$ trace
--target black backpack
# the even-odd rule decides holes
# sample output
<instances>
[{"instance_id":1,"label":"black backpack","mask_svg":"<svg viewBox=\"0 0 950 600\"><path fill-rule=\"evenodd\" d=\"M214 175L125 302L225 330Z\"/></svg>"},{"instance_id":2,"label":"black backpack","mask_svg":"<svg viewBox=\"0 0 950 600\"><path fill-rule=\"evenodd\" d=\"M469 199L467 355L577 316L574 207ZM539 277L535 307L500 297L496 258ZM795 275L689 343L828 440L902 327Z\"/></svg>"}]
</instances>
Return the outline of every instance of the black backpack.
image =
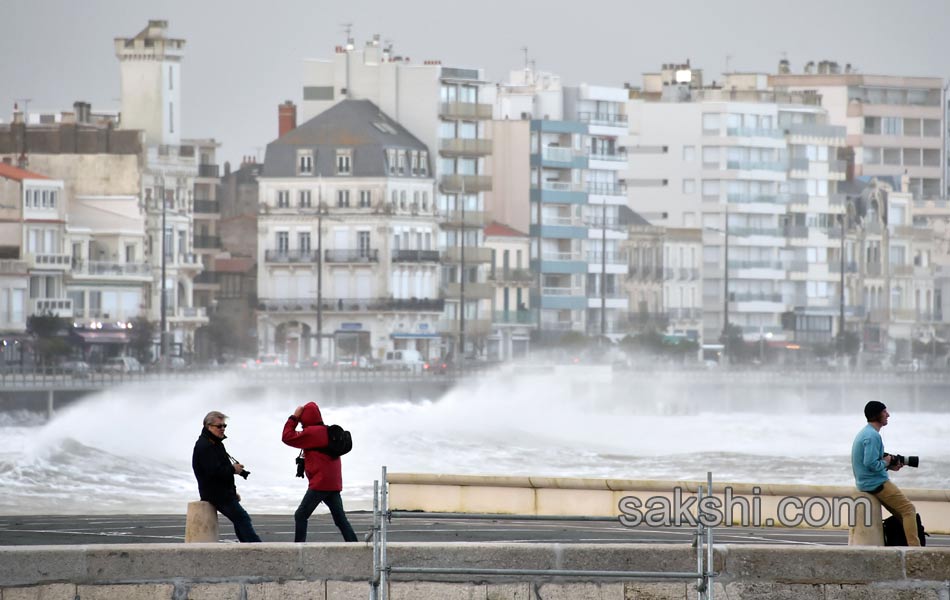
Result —
<instances>
[{"instance_id":1,"label":"black backpack","mask_svg":"<svg viewBox=\"0 0 950 600\"><path fill-rule=\"evenodd\" d=\"M901 519L892 515L883 521L884 541L884 546L908 546ZM926 546L925 536L930 535L926 533L921 521L919 513L916 515L918 536L921 546Z\"/></svg>"},{"instance_id":2,"label":"black backpack","mask_svg":"<svg viewBox=\"0 0 950 600\"><path fill-rule=\"evenodd\" d=\"M333 458L337 458L348 453L352 450L352 440L351 433L338 425L327 425L328 443L326 447L315 449Z\"/></svg>"}]
</instances>

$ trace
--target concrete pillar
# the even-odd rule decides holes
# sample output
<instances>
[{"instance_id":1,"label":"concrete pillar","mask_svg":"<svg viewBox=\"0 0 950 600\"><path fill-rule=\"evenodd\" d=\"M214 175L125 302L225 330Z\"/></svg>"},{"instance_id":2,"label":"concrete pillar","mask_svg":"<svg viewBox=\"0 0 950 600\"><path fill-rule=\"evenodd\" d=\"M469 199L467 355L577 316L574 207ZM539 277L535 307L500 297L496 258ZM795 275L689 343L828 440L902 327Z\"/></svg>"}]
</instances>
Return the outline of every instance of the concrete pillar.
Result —
<instances>
[{"instance_id":1,"label":"concrete pillar","mask_svg":"<svg viewBox=\"0 0 950 600\"><path fill-rule=\"evenodd\" d=\"M881 504L877 498L870 494L858 493L854 498L867 498L870 502L870 526L866 525L865 503L858 503L855 508L855 526L850 528L848 545L861 546L883 546L884 544Z\"/></svg>"},{"instance_id":2,"label":"concrete pillar","mask_svg":"<svg viewBox=\"0 0 950 600\"><path fill-rule=\"evenodd\" d=\"M213 505L204 501L194 501L188 503L186 520L185 543L200 542L217 542L219 537L217 512Z\"/></svg>"},{"instance_id":3,"label":"concrete pillar","mask_svg":"<svg viewBox=\"0 0 950 600\"><path fill-rule=\"evenodd\" d=\"M52 420L54 416L54 389L49 389L47 395L47 411L48 419Z\"/></svg>"}]
</instances>

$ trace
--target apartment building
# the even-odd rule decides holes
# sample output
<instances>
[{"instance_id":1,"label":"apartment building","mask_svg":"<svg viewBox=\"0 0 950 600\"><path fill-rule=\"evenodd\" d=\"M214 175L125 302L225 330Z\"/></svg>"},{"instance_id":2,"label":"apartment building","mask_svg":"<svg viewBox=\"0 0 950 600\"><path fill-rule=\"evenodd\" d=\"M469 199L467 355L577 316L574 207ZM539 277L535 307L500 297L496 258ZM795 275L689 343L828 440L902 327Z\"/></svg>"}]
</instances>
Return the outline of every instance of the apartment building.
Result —
<instances>
[{"instance_id":1,"label":"apartment building","mask_svg":"<svg viewBox=\"0 0 950 600\"><path fill-rule=\"evenodd\" d=\"M30 252L30 244L46 257L44 263L57 266L44 286L38 282L31 294L37 301L51 296L43 296L40 288L52 286L56 290L54 314L69 318L79 328L95 328L129 322L146 314L147 291L152 281L152 270L146 265L144 215L140 198L142 132L115 130L113 116L96 117L87 103L76 102L73 110L55 114L28 115L17 111L10 125L0 127L0 155L5 161L16 162L59 182L61 189L56 195L56 206L44 205L42 196L31 201L30 213L35 215L36 223L24 237L24 252ZM115 336L115 343L121 345L121 336Z\"/></svg>"},{"instance_id":2,"label":"apartment building","mask_svg":"<svg viewBox=\"0 0 950 600\"><path fill-rule=\"evenodd\" d=\"M195 279L203 270L212 268L210 262L217 251L213 217L209 211L214 208L212 195L218 176L213 154L216 143L212 140L186 140L182 134L182 64L185 54L185 40L167 36L168 21L152 20L135 37L114 39L114 50L120 66L121 98L120 129L144 131L143 169L140 182L140 192L146 212L147 256L153 272L153 283L148 292L146 307L149 320L162 325L170 355L191 355L199 351L194 337L198 329L208 323L207 309L212 304L214 288L205 283L197 299L207 305L199 305L195 299ZM199 222L203 236L195 236L195 201L201 201Z\"/></svg>"},{"instance_id":3,"label":"apartment building","mask_svg":"<svg viewBox=\"0 0 950 600\"><path fill-rule=\"evenodd\" d=\"M441 227L438 248L443 251L443 279L446 283L443 321L444 353L458 354L454 345L462 341L465 355L483 355L491 328L491 290L487 282L491 254L484 249L483 228L488 223L484 195L491 189L492 179L488 170L492 151L488 130L493 106L483 98L485 83L482 69L443 66L437 59L414 63L407 57L396 55L391 44L382 44L377 34L360 49L350 38L344 46L338 46L332 58L305 60L301 118L308 119L347 99L368 100L415 136L433 152L431 170L437 184L435 200ZM462 298L457 293L463 278L469 283L466 287L471 293ZM466 258L464 268L459 261L463 244ZM464 321L466 331L459 329Z\"/></svg>"},{"instance_id":4,"label":"apartment building","mask_svg":"<svg viewBox=\"0 0 950 600\"><path fill-rule=\"evenodd\" d=\"M623 284L628 270L626 255L619 248L626 237L625 227L619 222L619 209L626 204L626 192L617 175L627 166L619 141L627 132L626 90L586 85L564 87L558 76L527 69L512 72L509 81L493 89L494 103L492 172L494 180L488 204L492 217L529 231L533 241L531 269L541 277L531 302L540 312L540 331L543 336L558 337L568 331L622 338L629 304Z\"/></svg>"},{"instance_id":5,"label":"apartment building","mask_svg":"<svg viewBox=\"0 0 950 600\"><path fill-rule=\"evenodd\" d=\"M727 323L738 328L747 340L789 340L794 337L782 327L781 314L791 312L820 321L829 331L834 329L832 304L828 299L838 295L834 266L841 245L835 226L845 207L835 188L846 176L846 163L839 158L845 143L845 128L832 125L814 92L779 92L769 88L766 74L727 73L721 86L704 86L701 70L685 65L669 64L658 73L645 74L642 88L631 89L628 110L630 116L629 165L626 175L630 206L652 223L670 229L702 230L703 338L718 340ZM672 279L686 283L693 272L663 261Z\"/></svg>"},{"instance_id":6,"label":"apartment building","mask_svg":"<svg viewBox=\"0 0 950 600\"><path fill-rule=\"evenodd\" d=\"M916 200L947 196L945 143L947 127L945 95L942 78L861 74L849 64L842 66L833 61L807 62L801 72L793 72L789 61L782 60L777 73L769 77L769 86L778 91L813 91L819 96L821 106L827 111L829 124L846 128L846 145L853 150L854 176L900 177L906 174L910 177L909 188Z\"/></svg>"},{"instance_id":7,"label":"apartment building","mask_svg":"<svg viewBox=\"0 0 950 600\"><path fill-rule=\"evenodd\" d=\"M492 333L488 338L487 359L492 360L509 360L527 356L529 352L531 332L537 328L537 313L530 303L530 291L537 279L529 269L530 249L530 238L528 234L497 222L491 222L484 230L485 245L492 253L490 280L494 284L492 320Z\"/></svg>"},{"instance_id":8,"label":"apartment building","mask_svg":"<svg viewBox=\"0 0 950 600\"><path fill-rule=\"evenodd\" d=\"M351 362L363 357L382 358L387 350L416 349L426 358L437 358L442 350L440 333L453 330L453 323L443 323L444 296L459 297L458 282L440 280L439 221L429 151L426 145L368 100L341 101L298 127L290 121L278 139L269 144L260 177L257 252L259 353L284 357L291 362L342 360Z\"/></svg>"}]
</instances>

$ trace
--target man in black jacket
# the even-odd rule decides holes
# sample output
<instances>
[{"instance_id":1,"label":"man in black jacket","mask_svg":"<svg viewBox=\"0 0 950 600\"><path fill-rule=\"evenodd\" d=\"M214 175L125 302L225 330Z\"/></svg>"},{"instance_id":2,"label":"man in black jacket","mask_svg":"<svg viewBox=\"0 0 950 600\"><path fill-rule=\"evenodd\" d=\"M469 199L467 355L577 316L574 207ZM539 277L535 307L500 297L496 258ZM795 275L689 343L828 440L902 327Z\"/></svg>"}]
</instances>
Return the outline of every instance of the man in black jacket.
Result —
<instances>
[{"instance_id":1,"label":"man in black jacket","mask_svg":"<svg viewBox=\"0 0 950 600\"><path fill-rule=\"evenodd\" d=\"M253 527L250 517L240 504L240 496L237 492L234 481L234 474L244 472L243 465L231 459L223 444L227 416L217 411L212 411L205 416L201 434L195 444L192 461L193 470L198 483L200 499L210 503L233 523L236 536L240 542L262 542Z\"/></svg>"}]
</instances>

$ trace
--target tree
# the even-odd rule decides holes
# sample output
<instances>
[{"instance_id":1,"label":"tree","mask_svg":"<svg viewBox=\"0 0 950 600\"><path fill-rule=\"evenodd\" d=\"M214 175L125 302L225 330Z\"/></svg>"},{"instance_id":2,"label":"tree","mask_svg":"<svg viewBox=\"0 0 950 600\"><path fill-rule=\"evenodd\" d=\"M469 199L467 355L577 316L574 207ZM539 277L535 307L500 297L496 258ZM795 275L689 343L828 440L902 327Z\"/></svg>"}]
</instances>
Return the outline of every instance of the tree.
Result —
<instances>
[{"instance_id":1,"label":"tree","mask_svg":"<svg viewBox=\"0 0 950 600\"><path fill-rule=\"evenodd\" d=\"M139 317L132 322L132 326L129 344L129 349L133 356L144 364L151 362L152 353L156 328L154 323L149 321L143 317Z\"/></svg>"},{"instance_id":2,"label":"tree","mask_svg":"<svg viewBox=\"0 0 950 600\"><path fill-rule=\"evenodd\" d=\"M70 347L65 338L65 333L68 327L67 321L60 317L49 314L31 315L27 321L27 330L35 337L34 351L38 364L45 366L50 366L70 353Z\"/></svg>"}]
</instances>

